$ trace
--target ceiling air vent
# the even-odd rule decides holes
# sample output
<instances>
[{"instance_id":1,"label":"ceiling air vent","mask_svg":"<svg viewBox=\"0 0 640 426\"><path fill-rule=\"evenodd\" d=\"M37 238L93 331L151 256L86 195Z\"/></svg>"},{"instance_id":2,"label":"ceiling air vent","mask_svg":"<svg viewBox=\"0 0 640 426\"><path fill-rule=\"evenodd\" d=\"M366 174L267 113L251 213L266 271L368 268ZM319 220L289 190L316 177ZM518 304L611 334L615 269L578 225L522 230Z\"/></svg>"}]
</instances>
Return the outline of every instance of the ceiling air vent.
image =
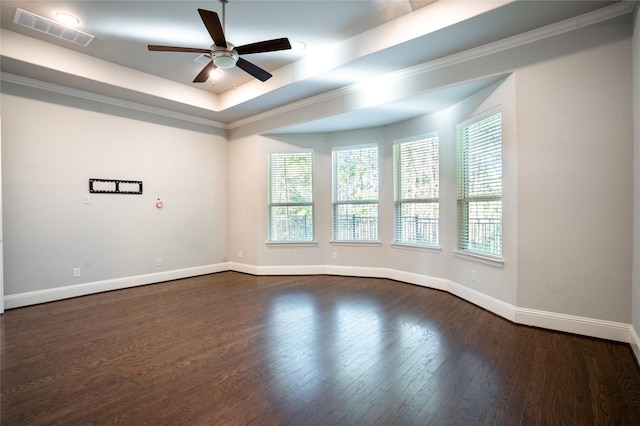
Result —
<instances>
[{"instance_id":1,"label":"ceiling air vent","mask_svg":"<svg viewBox=\"0 0 640 426\"><path fill-rule=\"evenodd\" d=\"M207 64L212 61L211 56L212 55L204 53L206 54L202 54L195 58L194 61L195 62L202 64Z\"/></svg>"},{"instance_id":2,"label":"ceiling air vent","mask_svg":"<svg viewBox=\"0 0 640 426\"><path fill-rule=\"evenodd\" d=\"M82 46L87 47L95 37L94 36L63 25L53 21L18 8L14 18L14 23L45 33L50 35Z\"/></svg>"}]
</instances>

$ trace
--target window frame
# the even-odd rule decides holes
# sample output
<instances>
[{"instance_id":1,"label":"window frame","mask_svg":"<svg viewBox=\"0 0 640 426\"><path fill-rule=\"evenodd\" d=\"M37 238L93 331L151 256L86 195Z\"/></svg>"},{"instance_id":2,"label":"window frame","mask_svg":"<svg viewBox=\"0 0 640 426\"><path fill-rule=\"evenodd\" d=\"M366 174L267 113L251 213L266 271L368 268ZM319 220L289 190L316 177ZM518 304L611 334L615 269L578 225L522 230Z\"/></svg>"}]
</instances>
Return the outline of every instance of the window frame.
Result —
<instances>
[{"instance_id":1,"label":"window frame","mask_svg":"<svg viewBox=\"0 0 640 426\"><path fill-rule=\"evenodd\" d=\"M331 152L332 170L332 212L331 243L362 244L376 244L380 243L380 225L379 210L380 198L380 151L378 142L353 145L333 147ZM338 193L338 183L337 156L339 152L369 149L370 148L375 148L376 154L376 167L375 171L376 177L376 199L337 199ZM375 206L375 239L343 239L337 238L337 223L336 225L337 209L341 206L346 206L348 205ZM355 235L355 224L353 232Z\"/></svg>"},{"instance_id":2,"label":"window frame","mask_svg":"<svg viewBox=\"0 0 640 426\"><path fill-rule=\"evenodd\" d=\"M457 240L455 254L459 257L478 261L496 266L502 266L504 249L503 244L503 217L504 213L503 203L504 170L503 115L500 107L495 107L468 119L456 126L456 166ZM468 164L468 158L463 162L463 155L469 155L468 139L464 140L461 136L462 130L499 115L499 171L500 175L499 182L499 193L492 193L469 195L469 171L464 168ZM499 219L498 223L499 231L499 253L495 251L478 249L469 242L469 206L473 203L494 203L499 204ZM493 171L493 166L487 166Z\"/></svg>"},{"instance_id":3,"label":"window frame","mask_svg":"<svg viewBox=\"0 0 640 426\"><path fill-rule=\"evenodd\" d=\"M315 165L315 154L313 150L287 150L283 151L273 151L268 153L268 180L267 184L268 194L268 219L267 244L316 244L316 237L315 190L315 181L314 177ZM273 202L272 196L273 194L273 157L277 155L299 155L307 153L310 157L310 165L309 176L311 180L311 200L304 202ZM310 232L312 236L308 239L274 239L273 218L273 208L278 208L280 207L311 207L311 227Z\"/></svg>"},{"instance_id":4,"label":"window frame","mask_svg":"<svg viewBox=\"0 0 640 426\"><path fill-rule=\"evenodd\" d=\"M393 177L394 181L393 220L393 245L398 246L412 246L420 248L440 251L440 216L439 212L440 208L440 150L439 135L437 131L433 131L421 134L396 140L393 143ZM436 187L435 192L436 197L428 198L417 197L403 198L403 165L401 149L408 144L422 142L429 142L435 145L435 150L432 146L427 148L423 155L427 156L435 152L436 159L435 164ZM436 238L422 242L417 239L412 240L402 239L404 228L400 219L403 205L408 204L435 204L437 213L435 220L435 228ZM418 226L416 223L416 237Z\"/></svg>"}]
</instances>

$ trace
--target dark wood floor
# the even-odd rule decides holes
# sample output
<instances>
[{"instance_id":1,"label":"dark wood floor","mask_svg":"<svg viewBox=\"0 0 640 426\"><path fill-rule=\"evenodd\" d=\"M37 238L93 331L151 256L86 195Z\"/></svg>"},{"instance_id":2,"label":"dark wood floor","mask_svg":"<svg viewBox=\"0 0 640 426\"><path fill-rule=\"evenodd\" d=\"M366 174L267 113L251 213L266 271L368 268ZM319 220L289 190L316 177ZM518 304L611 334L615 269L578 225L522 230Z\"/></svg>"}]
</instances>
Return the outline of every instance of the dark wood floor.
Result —
<instances>
[{"instance_id":1,"label":"dark wood floor","mask_svg":"<svg viewBox=\"0 0 640 426\"><path fill-rule=\"evenodd\" d=\"M138 425L283 424L478 425L640 425L640 372L628 345L515 325L446 293L383 279L318 276L290 277L259 277L228 272L10 310L1 316L1 425L119 424Z\"/></svg>"}]
</instances>

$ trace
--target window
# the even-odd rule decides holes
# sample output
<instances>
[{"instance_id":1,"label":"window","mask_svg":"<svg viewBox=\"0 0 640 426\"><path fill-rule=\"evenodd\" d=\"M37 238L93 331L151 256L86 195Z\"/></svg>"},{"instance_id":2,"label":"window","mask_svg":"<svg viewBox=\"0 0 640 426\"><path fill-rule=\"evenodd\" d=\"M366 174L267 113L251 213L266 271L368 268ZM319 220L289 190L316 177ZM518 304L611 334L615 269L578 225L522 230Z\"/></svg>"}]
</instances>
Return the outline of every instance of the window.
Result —
<instances>
[{"instance_id":1,"label":"window","mask_svg":"<svg viewBox=\"0 0 640 426\"><path fill-rule=\"evenodd\" d=\"M378 149L377 145L363 145L356 147L345 147L335 148L332 153L333 169L333 241L378 241Z\"/></svg>"},{"instance_id":2,"label":"window","mask_svg":"<svg viewBox=\"0 0 640 426\"><path fill-rule=\"evenodd\" d=\"M491 113L462 124L457 127L457 171L458 249L465 251L496 257L502 257L502 144L501 113Z\"/></svg>"},{"instance_id":3,"label":"window","mask_svg":"<svg viewBox=\"0 0 640 426\"><path fill-rule=\"evenodd\" d=\"M286 152L282 153L270 153L269 158L269 242L309 242L314 240L313 193L313 159L312 152Z\"/></svg>"},{"instance_id":4,"label":"window","mask_svg":"<svg viewBox=\"0 0 640 426\"><path fill-rule=\"evenodd\" d=\"M398 243L434 246L438 246L439 238L438 222L439 218L439 148L437 135L429 134L395 142L393 149L394 169L394 242Z\"/></svg>"}]
</instances>

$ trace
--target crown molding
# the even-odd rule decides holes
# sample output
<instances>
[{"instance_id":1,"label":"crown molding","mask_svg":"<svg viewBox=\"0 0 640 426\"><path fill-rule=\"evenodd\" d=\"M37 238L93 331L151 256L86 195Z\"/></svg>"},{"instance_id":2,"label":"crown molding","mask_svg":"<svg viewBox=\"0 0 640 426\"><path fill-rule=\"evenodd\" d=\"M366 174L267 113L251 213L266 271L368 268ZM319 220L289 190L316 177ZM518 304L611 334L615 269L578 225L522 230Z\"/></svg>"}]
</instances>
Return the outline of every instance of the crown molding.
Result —
<instances>
[{"instance_id":1,"label":"crown molding","mask_svg":"<svg viewBox=\"0 0 640 426\"><path fill-rule=\"evenodd\" d=\"M361 82L276 108L229 123L225 123L175 111L94 93L7 73L0 73L0 80L20 85L127 109L197 124L223 130L231 130L289 113L360 92L363 86ZM440 69L488 56L572 31L633 12L638 6L638 1L624 0L598 10L554 24L468 50L387 74L386 79L400 81Z\"/></svg>"},{"instance_id":2,"label":"crown molding","mask_svg":"<svg viewBox=\"0 0 640 426\"><path fill-rule=\"evenodd\" d=\"M437 70L495 54L592 25L630 13L634 10L637 2L630 0L624 0L618 3L563 21L461 52L404 69L392 72L386 75L387 80L399 81ZM350 94L359 92L363 86L363 81L358 83L315 96L258 114L235 121L228 124L228 129L234 129L257 122L268 119L330 100L347 96Z\"/></svg>"},{"instance_id":3,"label":"crown molding","mask_svg":"<svg viewBox=\"0 0 640 426\"><path fill-rule=\"evenodd\" d=\"M227 130L228 126L224 123L174 111L103 95L38 80L9 73L4 72L0 74L0 81L37 89L53 93L96 102L121 108L133 110L187 122L206 126L218 129Z\"/></svg>"}]
</instances>

